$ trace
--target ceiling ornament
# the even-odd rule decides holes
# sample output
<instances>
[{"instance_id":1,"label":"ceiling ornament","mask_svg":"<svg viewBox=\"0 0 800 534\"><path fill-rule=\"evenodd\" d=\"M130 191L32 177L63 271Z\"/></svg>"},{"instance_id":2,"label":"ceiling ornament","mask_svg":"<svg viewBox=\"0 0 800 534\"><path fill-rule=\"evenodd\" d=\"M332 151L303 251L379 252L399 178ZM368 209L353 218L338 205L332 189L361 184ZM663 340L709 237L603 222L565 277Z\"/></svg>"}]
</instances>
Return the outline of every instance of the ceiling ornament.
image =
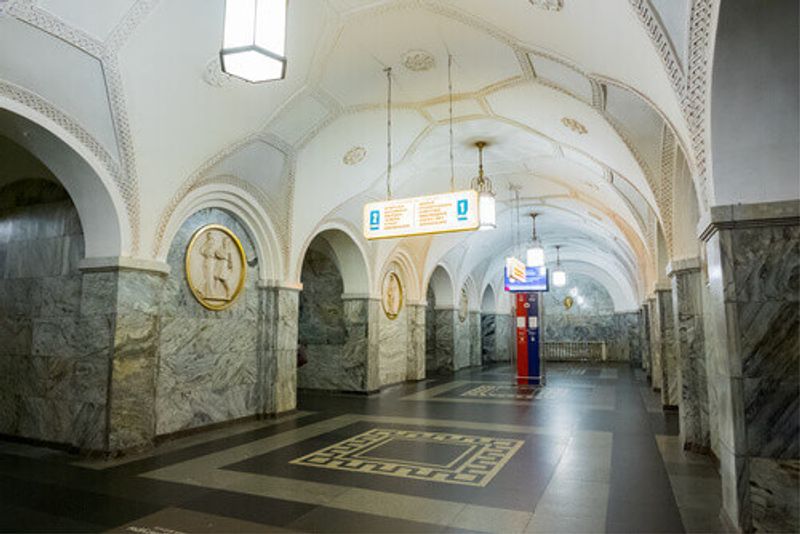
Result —
<instances>
[{"instance_id":1,"label":"ceiling ornament","mask_svg":"<svg viewBox=\"0 0 800 534\"><path fill-rule=\"evenodd\" d=\"M551 11L560 11L563 7L563 0L529 0L530 3L535 7L546 10Z\"/></svg>"},{"instance_id":2,"label":"ceiling ornament","mask_svg":"<svg viewBox=\"0 0 800 534\"><path fill-rule=\"evenodd\" d=\"M202 77L207 84L211 86L220 88L229 85L233 82L234 77L223 72L219 55L215 55L206 65Z\"/></svg>"},{"instance_id":3,"label":"ceiling ornament","mask_svg":"<svg viewBox=\"0 0 800 534\"><path fill-rule=\"evenodd\" d=\"M347 151L343 156L342 161L345 165L352 166L356 165L362 162L365 158L367 154L366 148L362 146L354 146Z\"/></svg>"},{"instance_id":4,"label":"ceiling ornament","mask_svg":"<svg viewBox=\"0 0 800 534\"><path fill-rule=\"evenodd\" d=\"M561 123L566 127L570 129L577 134L582 135L588 133L588 129L581 123L575 119L567 117L561 118Z\"/></svg>"},{"instance_id":5,"label":"ceiling ornament","mask_svg":"<svg viewBox=\"0 0 800 534\"><path fill-rule=\"evenodd\" d=\"M413 49L404 53L401 58L402 64L408 69L415 72L421 72L431 70L435 65L435 59L432 54L424 50L418 49Z\"/></svg>"}]
</instances>

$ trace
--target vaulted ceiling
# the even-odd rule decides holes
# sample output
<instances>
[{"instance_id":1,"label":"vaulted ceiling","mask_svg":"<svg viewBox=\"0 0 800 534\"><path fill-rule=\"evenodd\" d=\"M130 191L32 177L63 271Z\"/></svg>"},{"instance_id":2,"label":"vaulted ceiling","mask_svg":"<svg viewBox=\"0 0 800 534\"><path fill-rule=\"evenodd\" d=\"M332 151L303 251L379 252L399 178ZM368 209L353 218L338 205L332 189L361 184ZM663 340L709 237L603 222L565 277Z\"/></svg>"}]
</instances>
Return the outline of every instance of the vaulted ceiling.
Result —
<instances>
[{"instance_id":1,"label":"vaulted ceiling","mask_svg":"<svg viewBox=\"0 0 800 534\"><path fill-rule=\"evenodd\" d=\"M690 133L674 79L686 70L690 0L396 0L289 0L286 80L255 85L225 76L218 67L224 2L187 0L9 1L0 4L0 96L31 93L78 125L92 151L117 170L123 202L137 205L127 213L136 241L130 252L143 257L159 255L170 217L183 198L202 183L219 179L249 187L274 226L285 267L279 278L298 278L297 261L317 231L334 223L359 233L362 203L386 196L386 66L393 74L392 185L394 196L412 196L449 190L448 53L453 56L455 186L463 190L476 172L475 140L489 141L484 164L499 199L497 231L364 244L370 269L377 270L400 246L416 256L422 282L439 263L447 264L461 283L469 276L481 287L498 279L503 257L517 249L530 232L528 211L541 212L538 225L549 255L559 243L566 267L592 275L608 288L619 310L634 307L657 278L657 239L672 239L672 173L695 165L687 143Z\"/></svg>"}]
</instances>

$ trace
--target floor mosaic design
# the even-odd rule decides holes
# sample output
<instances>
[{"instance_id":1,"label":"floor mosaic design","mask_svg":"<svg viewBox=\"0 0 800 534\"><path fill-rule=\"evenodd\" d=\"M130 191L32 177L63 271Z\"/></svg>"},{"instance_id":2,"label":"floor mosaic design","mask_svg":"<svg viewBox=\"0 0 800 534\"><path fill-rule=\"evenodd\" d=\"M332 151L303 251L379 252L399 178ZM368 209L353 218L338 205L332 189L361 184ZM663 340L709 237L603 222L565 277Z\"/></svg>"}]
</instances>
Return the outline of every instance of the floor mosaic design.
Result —
<instances>
[{"instance_id":1,"label":"floor mosaic design","mask_svg":"<svg viewBox=\"0 0 800 534\"><path fill-rule=\"evenodd\" d=\"M468 390L460 394L461 397L474 398L510 399L527 400L557 400L565 398L569 395L569 390L565 388L549 387L538 387L514 385L500 385L484 384Z\"/></svg>"},{"instance_id":2,"label":"floor mosaic design","mask_svg":"<svg viewBox=\"0 0 800 534\"><path fill-rule=\"evenodd\" d=\"M376 428L289 462L296 465L391 476L437 482L485 487L522 446L522 440L434 432Z\"/></svg>"}]
</instances>

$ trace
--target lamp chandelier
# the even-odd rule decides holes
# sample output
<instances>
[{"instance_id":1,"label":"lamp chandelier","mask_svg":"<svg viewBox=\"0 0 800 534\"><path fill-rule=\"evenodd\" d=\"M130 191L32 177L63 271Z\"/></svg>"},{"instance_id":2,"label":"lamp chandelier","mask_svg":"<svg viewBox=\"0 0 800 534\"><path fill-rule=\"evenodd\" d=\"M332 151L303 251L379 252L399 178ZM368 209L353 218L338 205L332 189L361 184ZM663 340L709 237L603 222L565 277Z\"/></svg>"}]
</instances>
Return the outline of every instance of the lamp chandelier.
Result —
<instances>
[{"instance_id":1,"label":"lamp chandelier","mask_svg":"<svg viewBox=\"0 0 800 534\"><path fill-rule=\"evenodd\" d=\"M496 209L495 194L493 190L493 185L490 179L484 175L483 158L483 150L488 144L483 141L479 141L474 144L478 148L479 160L478 176L473 179L471 183L471 188L479 193L479 217L480 223L479 230L483 231L496 228Z\"/></svg>"},{"instance_id":2,"label":"lamp chandelier","mask_svg":"<svg viewBox=\"0 0 800 534\"><path fill-rule=\"evenodd\" d=\"M225 5L223 44L220 53L220 59L223 72L246 81L254 83L284 79L286 64L285 52L287 0L226 0Z\"/></svg>"},{"instance_id":3,"label":"lamp chandelier","mask_svg":"<svg viewBox=\"0 0 800 534\"><path fill-rule=\"evenodd\" d=\"M559 287L563 287L566 283L566 275L565 271L561 268L560 259L560 245L556 245L557 258L556 267L552 274L552 279L554 286Z\"/></svg>"},{"instance_id":4,"label":"lamp chandelier","mask_svg":"<svg viewBox=\"0 0 800 534\"><path fill-rule=\"evenodd\" d=\"M541 267L545 265L545 258L544 249L538 238L536 228L536 218L539 214L535 212L531 212L530 214L532 221L532 245L528 248L526 256L526 264L530 267Z\"/></svg>"}]
</instances>

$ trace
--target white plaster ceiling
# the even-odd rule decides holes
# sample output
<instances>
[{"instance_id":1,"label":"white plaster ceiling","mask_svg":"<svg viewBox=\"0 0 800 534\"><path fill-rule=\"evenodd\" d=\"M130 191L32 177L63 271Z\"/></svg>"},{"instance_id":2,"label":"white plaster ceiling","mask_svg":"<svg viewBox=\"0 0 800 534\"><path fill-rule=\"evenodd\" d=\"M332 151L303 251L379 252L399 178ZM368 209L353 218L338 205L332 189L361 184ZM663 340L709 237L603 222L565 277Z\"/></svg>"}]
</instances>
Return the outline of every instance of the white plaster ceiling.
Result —
<instances>
[{"instance_id":1,"label":"white plaster ceiling","mask_svg":"<svg viewBox=\"0 0 800 534\"><path fill-rule=\"evenodd\" d=\"M460 280L487 261L487 255L502 256L514 242L509 185L519 186L525 209L544 206L543 233L583 252L589 260L611 273L619 268L635 294L641 284L642 255L650 210L655 209L655 198L643 166L657 170L663 116L675 127L679 138L688 139L679 105L657 51L627 0L566 0L561 11L541 10L522 0L291 0L288 13L287 79L255 86L214 73L222 34L223 1L163 0L147 5L130 0L104 2L39 0L35 6L102 43L130 13L145 13L116 53L120 86L115 104L124 106L140 202L143 251L156 238L158 223L171 201L194 180L218 174L235 176L260 189L282 215L291 218L287 264L293 266L313 232L332 218L359 229L361 202L385 196L386 144L386 65L393 68L393 185L396 195L417 195L449 189L447 55L453 55L455 162L458 189L465 188L476 172L475 140L488 140L485 170L495 183L501 224L495 232L433 238L420 271L428 275L440 260L456 266ZM103 71L97 59L28 24L3 15L0 24L0 77L40 94L73 117L119 159L120 131L115 131ZM606 103L593 102L593 88L608 83ZM409 53L420 55L422 70L414 70L403 62ZM386 256L398 243L380 243L368 249ZM678 28L681 10L671 10L669 28Z\"/></svg>"}]
</instances>

